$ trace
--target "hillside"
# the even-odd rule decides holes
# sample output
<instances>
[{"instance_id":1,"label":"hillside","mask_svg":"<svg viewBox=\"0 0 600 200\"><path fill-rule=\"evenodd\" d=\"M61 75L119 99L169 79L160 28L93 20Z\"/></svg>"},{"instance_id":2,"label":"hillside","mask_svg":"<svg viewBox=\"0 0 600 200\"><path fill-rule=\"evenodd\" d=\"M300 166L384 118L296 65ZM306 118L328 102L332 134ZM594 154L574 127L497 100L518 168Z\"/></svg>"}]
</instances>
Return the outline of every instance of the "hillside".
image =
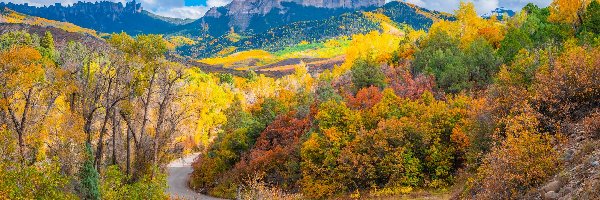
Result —
<instances>
[{"instance_id":1,"label":"hillside","mask_svg":"<svg viewBox=\"0 0 600 200\"><path fill-rule=\"evenodd\" d=\"M7 8L3 8L0 12L0 23L13 24L20 24L33 26L48 27L52 27L63 30L67 32L85 34L96 37L99 37L96 31L94 30L80 27L71 23L63 22L32 16L25 15L14 11Z\"/></svg>"},{"instance_id":2,"label":"hillside","mask_svg":"<svg viewBox=\"0 0 600 200\"><path fill-rule=\"evenodd\" d=\"M406 3L394 1L389 3L382 7L373 7L367 8L363 11L352 11L329 17L319 20L311 20L294 22L287 24L270 28L265 31L256 33L248 32L239 32L231 31L224 35L219 37L213 37L209 35L200 38L203 42L190 46L185 46L180 49L182 54L191 56L197 58L202 58L225 55L229 53L242 51L252 49L261 49L272 52L281 50L285 48L299 44L303 41L314 42L323 42L329 39L357 34L364 34L373 31L379 31L383 30L380 22L365 15L365 12L382 14L393 22L394 26L407 25L415 29L427 29L435 21L442 19L452 19L451 15L425 9ZM290 9L303 13L324 13L319 11L320 8L304 7L291 3L282 3L296 9ZM267 21L271 18L275 19L281 16L275 14L269 15L268 13L262 20Z\"/></svg>"}]
</instances>

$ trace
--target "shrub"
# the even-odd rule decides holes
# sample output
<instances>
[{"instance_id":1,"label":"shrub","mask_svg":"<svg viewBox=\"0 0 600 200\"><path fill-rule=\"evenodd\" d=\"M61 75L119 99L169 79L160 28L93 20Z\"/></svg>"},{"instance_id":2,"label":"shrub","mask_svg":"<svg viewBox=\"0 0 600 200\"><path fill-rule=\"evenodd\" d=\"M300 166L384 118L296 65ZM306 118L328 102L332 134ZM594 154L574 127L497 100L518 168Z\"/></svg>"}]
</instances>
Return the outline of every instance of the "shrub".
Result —
<instances>
[{"instance_id":1,"label":"shrub","mask_svg":"<svg viewBox=\"0 0 600 200\"><path fill-rule=\"evenodd\" d=\"M362 88L370 87L372 86L382 88L386 87L385 79L385 75L380 67L375 60L372 59L370 55L363 59L359 59L355 60L351 68L352 80L356 92Z\"/></svg>"},{"instance_id":2,"label":"shrub","mask_svg":"<svg viewBox=\"0 0 600 200\"><path fill-rule=\"evenodd\" d=\"M541 120L545 129L552 131L557 131L562 122L576 122L587 116L596 109L600 108L598 101L600 98L600 48L587 50L582 47L567 46L567 50L556 61L554 65L544 67L536 77L536 83L533 87L536 92L533 98L533 104L535 109L542 114Z\"/></svg>"},{"instance_id":3,"label":"shrub","mask_svg":"<svg viewBox=\"0 0 600 200\"><path fill-rule=\"evenodd\" d=\"M103 175L103 179L100 188L103 199L111 200L126 199L137 199L160 200L168 199L168 197L165 193L167 186L166 174L156 172L154 177L145 176L136 182L132 183L128 183L131 177L129 177L122 173L118 166L110 166Z\"/></svg>"},{"instance_id":4,"label":"shrub","mask_svg":"<svg viewBox=\"0 0 600 200\"><path fill-rule=\"evenodd\" d=\"M538 121L531 113L523 113L519 115L507 118L507 137L501 144L493 149L491 153L486 156L483 164L478 170L476 178L471 180L468 184L467 196L471 195L476 199L516 199L523 198L523 194L529 190L529 188L538 186L557 171L559 154L553 147L551 139L548 135L540 134L537 130Z\"/></svg>"}]
</instances>

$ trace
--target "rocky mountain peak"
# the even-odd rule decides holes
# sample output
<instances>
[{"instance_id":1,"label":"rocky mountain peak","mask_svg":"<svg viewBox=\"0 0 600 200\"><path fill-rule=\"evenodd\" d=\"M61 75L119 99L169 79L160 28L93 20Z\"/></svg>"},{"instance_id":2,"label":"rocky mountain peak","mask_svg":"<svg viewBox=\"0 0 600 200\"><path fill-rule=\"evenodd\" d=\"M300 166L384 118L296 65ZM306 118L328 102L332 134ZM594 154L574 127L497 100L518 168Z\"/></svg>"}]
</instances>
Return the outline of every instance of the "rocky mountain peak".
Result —
<instances>
[{"instance_id":1,"label":"rocky mountain peak","mask_svg":"<svg viewBox=\"0 0 600 200\"><path fill-rule=\"evenodd\" d=\"M282 3L286 2L295 3L299 5L321 8L338 9L336 8L354 9L373 6L382 6L385 4L385 0L234 0L225 7L228 11L227 15L232 16L236 15L257 14L261 14L263 15L268 13L275 8L283 8ZM222 14L217 11L218 8L213 8L205 15L214 17L218 17Z\"/></svg>"},{"instance_id":2,"label":"rocky mountain peak","mask_svg":"<svg viewBox=\"0 0 600 200\"><path fill-rule=\"evenodd\" d=\"M291 9L295 9L298 7L292 8L286 7L286 5L294 4L301 7L321 9L344 10L355 10L368 7L380 7L385 5L386 0L233 0L231 3L223 7L213 8L206 13L204 19L209 18L216 19L227 18L229 27L233 28L237 31L245 31L250 26L251 20L255 17L265 16L274 10L278 10L279 14L283 16ZM324 10L321 12L330 12L325 10ZM205 21L202 18L201 21ZM203 22L202 24L207 24Z\"/></svg>"}]
</instances>

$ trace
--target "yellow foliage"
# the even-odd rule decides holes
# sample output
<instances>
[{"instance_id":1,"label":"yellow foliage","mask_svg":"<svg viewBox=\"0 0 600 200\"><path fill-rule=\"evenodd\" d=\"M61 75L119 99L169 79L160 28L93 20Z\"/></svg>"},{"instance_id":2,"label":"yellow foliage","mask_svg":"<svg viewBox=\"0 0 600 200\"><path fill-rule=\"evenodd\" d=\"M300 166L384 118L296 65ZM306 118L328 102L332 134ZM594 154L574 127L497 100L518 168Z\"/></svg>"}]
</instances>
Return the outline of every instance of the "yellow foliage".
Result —
<instances>
[{"instance_id":1,"label":"yellow foliage","mask_svg":"<svg viewBox=\"0 0 600 200\"><path fill-rule=\"evenodd\" d=\"M291 58L331 58L342 55L346 50L350 42L347 37L341 37L339 38L330 39L322 43L322 47L318 46L318 47L300 51L294 51L285 53L277 56L277 58L273 61L278 61ZM301 45L309 45L307 44L298 44Z\"/></svg>"},{"instance_id":2,"label":"yellow foliage","mask_svg":"<svg viewBox=\"0 0 600 200\"><path fill-rule=\"evenodd\" d=\"M217 53L217 55L221 56L225 56L234 52L237 48L233 46L228 47L224 48Z\"/></svg>"},{"instance_id":3,"label":"yellow foliage","mask_svg":"<svg viewBox=\"0 0 600 200\"><path fill-rule=\"evenodd\" d=\"M397 28L394 21L393 21L387 16L381 13L375 12L363 12L363 15L372 21L380 24L381 28L382 29L384 33L386 33L399 36L403 36L404 34L402 31Z\"/></svg>"},{"instance_id":4,"label":"yellow foliage","mask_svg":"<svg viewBox=\"0 0 600 200\"><path fill-rule=\"evenodd\" d=\"M413 188L409 186L402 186L398 187L388 187L380 189L375 188L374 190L370 192L371 196L377 197L394 196L400 195L407 194L413 191Z\"/></svg>"},{"instance_id":5,"label":"yellow foliage","mask_svg":"<svg viewBox=\"0 0 600 200\"><path fill-rule=\"evenodd\" d=\"M186 72L188 78L187 83L183 89L184 96L179 103L182 106L190 108L186 110L191 117L186 119L184 125L189 133L177 139L182 140L192 138L194 146L199 144L208 145L210 139L215 136L218 131L218 127L227 121L224 111L233 103L234 95L232 91L226 87L219 86L219 79L210 75L202 73L196 69L188 69Z\"/></svg>"},{"instance_id":6,"label":"yellow foliage","mask_svg":"<svg viewBox=\"0 0 600 200\"><path fill-rule=\"evenodd\" d=\"M225 67L229 67L238 62L244 61L252 59L273 59L273 57L270 53L263 50L248 50L250 51L245 51L232 54L228 56L224 57L208 58L200 60L200 62L213 65L222 65Z\"/></svg>"},{"instance_id":7,"label":"yellow foliage","mask_svg":"<svg viewBox=\"0 0 600 200\"><path fill-rule=\"evenodd\" d=\"M305 40L302 41L298 44L301 45L305 45L309 44L309 42Z\"/></svg>"},{"instance_id":8,"label":"yellow foliage","mask_svg":"<svg viewBox=\"0 0 600 200\"><path fill-rule=\"evenodd\" d=\"M333 69L334 76L339 76L343 74L349 70L353 64L355 60L368 56L372 56L377 62L383 62L390 59L392 57L392 53L397 49L399 42L404 38L390 34L374 31L367 34L362 34L354 35L351 42L349 46L346 50L346 61L342 65L337 67Z\"/></svg>"},{"instance_id":9,"label":"yellow foliage","mask_svg":"<svg viewBox=\"0 0 600 200\"><path fill-rule=\"evenodd\" d=\"M240 35L234 32L233 33L233 28L232 31L224 37L226 38L230 41L235 43L236 42L240 41L243 38Z\"/></svg>"},{"instance_id":10,"label":"yellow foliage","mask_svg":"<svg viewBox=\"0 0 600 200\"><path fill-rule=\"evenodd\" d=\"M555 22L559 22L571 24L575 24L575 25L579 24L579 19L587 7L593 0L554 0L550 7L550 13L549 20Z\"/></svg>"},{"instance_id":11,"label":"yellow foliage","mask_svg":"<svg viewBox=\"0 0 600 200\"><path fill-rule=\"evenodd\" d=\"M191 39L184 36L173 36L168 39L168 41L171 43L176 47L178 47L188 45L194 45L198 43L196 41Z\"/></svg>"},{"instance_id":12,"label":"yellow foliage","mask_svg":"<svg viewBox=\"0 0 600 200\"><path fill-rule=\"evenodd\" d=\"M93 36L98 37L98 36L95 30L80 27L71 23L56 21L38 17L29 16L6 9L6 10L0 12L0 22L10 23L17 24L25 24L46 27L54 27L70 32L88 34Z\"/></svg>"},{"instance_id":13,"label":"yellow foliage","mask_svg":"<svg viewBox=\"0 0 600 200\"><path fill-rule=\"evenodd\" d=\"M454 38L460 39L461 43L461 47L465 48L469 46L470 43L480 37L484 38L491 44L498 47L501 40L503 40L505 32L504 25L496 20L495 18L488 19L484 19L476 13L473 3L469 3L461 2L460 7L456 12L457 21L448 21L444 20L436 22L430 27L430 34L435 34L441 32L443 32Z\"/></svg>"}]
</instances>

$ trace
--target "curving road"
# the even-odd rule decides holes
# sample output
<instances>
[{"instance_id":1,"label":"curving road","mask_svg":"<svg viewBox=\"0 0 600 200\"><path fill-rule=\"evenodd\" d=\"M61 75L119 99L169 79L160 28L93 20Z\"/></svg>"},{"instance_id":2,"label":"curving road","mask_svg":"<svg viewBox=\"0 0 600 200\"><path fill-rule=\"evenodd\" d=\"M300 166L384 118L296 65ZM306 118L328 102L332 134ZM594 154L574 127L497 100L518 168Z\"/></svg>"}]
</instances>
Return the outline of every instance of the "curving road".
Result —
<instances>
[{"instance_id":1,"label":"curving road","mask_svg":"<svg viewBox=\"0 0 600 200\"><path fill-rule=\"evenodd\" d=\"M188 182L190 174L193 170L191 165L194 160L198 155L197 153L173 161L167 166L168 170L168 192L173 199L198 200L220 200L222 199L212 197L197 193L188 187Z\"/></svg>"}]
</instances>

